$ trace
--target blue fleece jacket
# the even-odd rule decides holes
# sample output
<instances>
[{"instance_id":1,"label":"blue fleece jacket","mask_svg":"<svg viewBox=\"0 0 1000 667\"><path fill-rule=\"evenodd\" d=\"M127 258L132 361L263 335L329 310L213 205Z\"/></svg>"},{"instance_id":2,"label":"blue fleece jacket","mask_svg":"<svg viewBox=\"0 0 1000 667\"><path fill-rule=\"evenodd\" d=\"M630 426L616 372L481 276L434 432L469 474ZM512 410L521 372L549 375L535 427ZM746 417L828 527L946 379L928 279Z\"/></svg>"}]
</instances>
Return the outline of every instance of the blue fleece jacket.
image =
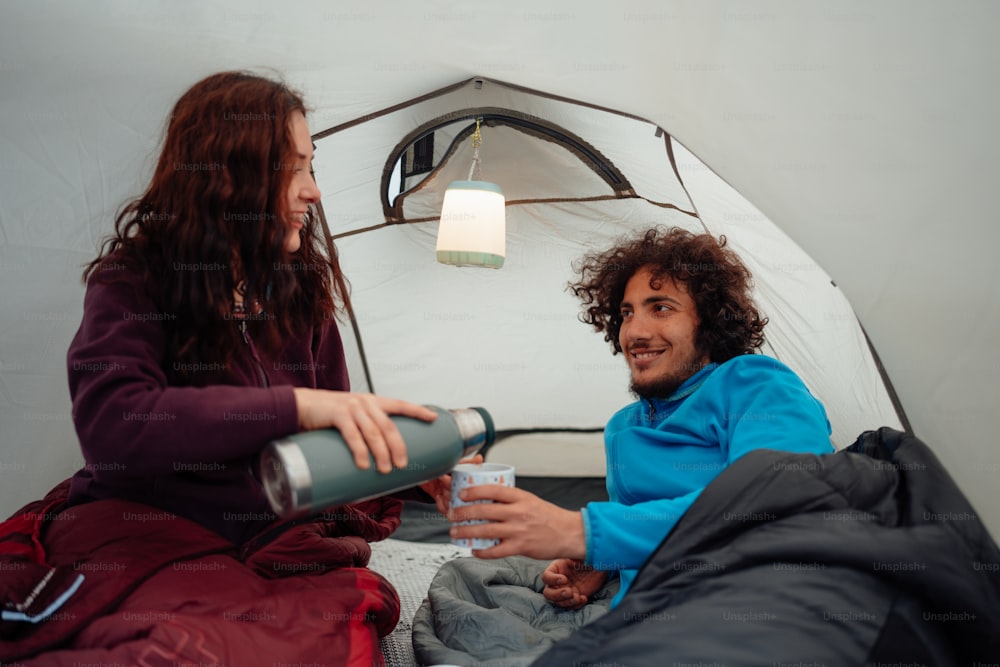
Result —
<instances>
[{"instance_id":1,"label":"blue fleece jacket","mask_svg":"<svg viewBox=\"0 0 1000 667\"><path fill-rule=\"evenodd\" d=\"M638 400L614 414L605 428L608 502L591 502L583 511L587 548L587 563L596 569L621 572L621 589L611 606L616 606L627 591L639 569L707 485L734 460L753 449L774 449L800 453L826 454L834 452L825 409L793 371L775 359L761 355L741 355L722 364L710 364L685 381L669 399Z\"/></svg>"}]
</instances>

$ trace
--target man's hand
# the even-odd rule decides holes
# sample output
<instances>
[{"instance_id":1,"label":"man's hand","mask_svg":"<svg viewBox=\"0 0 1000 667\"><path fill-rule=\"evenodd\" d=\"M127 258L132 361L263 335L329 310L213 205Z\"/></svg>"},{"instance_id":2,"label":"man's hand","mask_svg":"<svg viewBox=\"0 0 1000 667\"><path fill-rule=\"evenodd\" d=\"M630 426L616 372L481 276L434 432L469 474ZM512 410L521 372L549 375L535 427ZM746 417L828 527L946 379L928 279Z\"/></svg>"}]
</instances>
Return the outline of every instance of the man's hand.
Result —
<instances>
[{"instance_id":1,"label":"man's hand","mask_svg":"<svg viewBox=\"0 0 1000 667\"><path fill-rule=\"evenodd\" d=\"M452 476L448 473L437 478L430 480L419 485L424 491L434 498L438 511L443 515L447 516L450 507ZM478 454L458 462L476 464L482 463L484 459L482 455Z\"/></svg>"},{"instance_id":2,"label":"man's hand","mask_svg":"<svg viewBox=\"0 0 1000 667\"><path fill-rule=\"evenodd\" d=\"M608 577L608 572L593 569L578 560L564 558L552 561L542 573L541 578L544 585L543 594L553 605L572 610L580 609L590 602L590 596L602 588Z\"/></svg>"},{"instance_id":3,"label":"man's hand","mask_svg":"<svg viewBox=\"0 0 1000 667\"><path fill-rule=\"evenodd\" d=\"M586 555L586 543L581 512L567 510L545 501L524 490L500 485L483 485L466 488L461 493L461 500L468 502L487 499L495 502L471 505L450 509L449 518L452 523L469 520L486 520L493 523L464 526L452 526L450 533L452 538L481 538L501 540L500 544L491 548L473 551L473 555L482 558L499 558L519 554L538 559L566 557L582 560Z\"/></svg>"}]
</instances>

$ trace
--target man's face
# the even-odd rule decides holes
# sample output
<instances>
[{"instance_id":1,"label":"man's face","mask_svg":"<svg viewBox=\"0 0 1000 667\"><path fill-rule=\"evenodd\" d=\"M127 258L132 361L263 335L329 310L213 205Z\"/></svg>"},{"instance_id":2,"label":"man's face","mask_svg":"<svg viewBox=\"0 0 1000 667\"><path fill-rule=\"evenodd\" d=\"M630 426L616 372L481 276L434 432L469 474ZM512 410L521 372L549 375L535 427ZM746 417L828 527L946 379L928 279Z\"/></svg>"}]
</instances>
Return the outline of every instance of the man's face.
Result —
<instances>
[{"instance_id":1,"label":"man's face","mask_svg":"<svg viewBox=\"0 0 1000 667\"><path fill-rule=\"evenodd\" d=\"M631 390L639 396L647 398L667 398L687 379L709 362L708 353L699 350L695 342L700 323L695 304L684 283L677 283L667 276L650 284L653 274L649 267L643 267L628 280L620 308L623 320L619 334L619 342L631 371Z\"/></svg>"}]
</instances>

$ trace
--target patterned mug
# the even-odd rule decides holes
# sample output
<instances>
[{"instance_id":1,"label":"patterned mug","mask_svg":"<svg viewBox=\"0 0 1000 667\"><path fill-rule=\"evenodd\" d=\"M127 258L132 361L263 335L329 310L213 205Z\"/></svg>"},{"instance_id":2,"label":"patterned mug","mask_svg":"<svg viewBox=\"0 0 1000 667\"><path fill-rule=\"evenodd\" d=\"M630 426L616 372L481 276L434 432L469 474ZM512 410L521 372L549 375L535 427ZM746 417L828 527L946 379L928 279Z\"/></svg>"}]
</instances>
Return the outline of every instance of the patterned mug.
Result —
<instances>
[{"instance_id":1,"label":"patterned mug","mask_svg":"<svg viewBox=\"0 0 1000 667\"><path fill-rule=\"evenodd\" d=\"M515 470L512 465L497 463L482 463L478 464L459 464L452 470L451 507L456 508L468 505L493 502L489 500L482 500L470 502L463 501L457 496L461 490L473 486L495 484L511 487L515 486ZM499 544L499 539L473 538L452 538L451 543L456 546L478 549L485 549ZM483 520L456 522L456 525L471 525L487 523Z\"/></svg>"}]
</instances>

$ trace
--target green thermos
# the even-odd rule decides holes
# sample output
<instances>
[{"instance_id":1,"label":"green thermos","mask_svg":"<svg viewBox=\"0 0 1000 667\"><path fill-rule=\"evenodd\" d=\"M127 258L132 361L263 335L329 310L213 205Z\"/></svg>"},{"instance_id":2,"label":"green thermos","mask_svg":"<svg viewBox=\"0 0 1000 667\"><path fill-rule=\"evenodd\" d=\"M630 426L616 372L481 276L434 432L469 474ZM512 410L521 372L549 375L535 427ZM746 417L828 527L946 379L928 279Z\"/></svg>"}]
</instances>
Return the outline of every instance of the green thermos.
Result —
<instances>
[{"instance_id":1,"label":"green thermos","mask_svg":"<svg viewBox=\"0 0 1000 667\"><path fill-rule=\"evenodd\" d=\"M414 486L449 472L461 459L473 455L493 443L495 436L494 424L488 412L480 407L449 410L427 405L439 415L433 422L395 415L390 417L397 427L407 447L408 465L383 474L377 471L372 458L368 469L358 469L348 447L337 429L306 431L269 443L260 454L260 473L266 495L274 512L283 518L321 512L324 508L369 499Z\"/></svg>"}]
</instances>

